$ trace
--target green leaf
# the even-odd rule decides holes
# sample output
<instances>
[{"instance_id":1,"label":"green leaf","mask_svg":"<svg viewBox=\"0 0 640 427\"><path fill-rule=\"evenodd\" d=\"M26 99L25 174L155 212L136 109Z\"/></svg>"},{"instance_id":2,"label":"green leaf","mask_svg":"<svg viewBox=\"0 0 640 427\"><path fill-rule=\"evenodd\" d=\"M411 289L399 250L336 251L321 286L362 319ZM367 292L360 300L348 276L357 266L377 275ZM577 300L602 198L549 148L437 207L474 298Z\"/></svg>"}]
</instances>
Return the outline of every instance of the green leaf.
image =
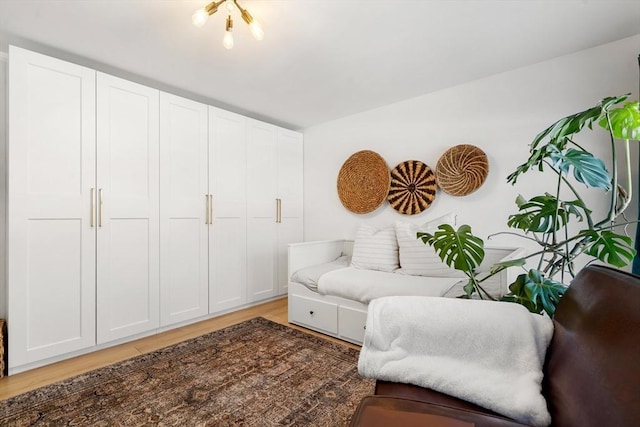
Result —
<instances>
[{"instance_id":1,"label":"green leaf","mask_svg":"<svg viewBox=\"0 0 640 427\"><path fill-rule=\"evenodd\" d=\"M611 97L607 97L602 100L601 100L600 104L603 110L607 111L611 110L611 107L615 105L625 101L630 95L630 93L626 93L628 94L617 96Z\"/></svg>"},{"instance_id":2,"label":"green leaf","mask_svg":"<svg viewBox=\"0 0 640 427\"><path fill-rule=\"evenodd\" d=\"M536 232L545 233L560 229L566 224L569 218L569 212L562 207L562 205L558 206L558 199L554 196L547 193L543 196L537 196L527 201L520 196L516 199L520 213L509 216L507 223L509 227L523 230L527 232Z\"/></svg>"},{"instance_id":3,"label":"green leaf","mask_svg":"<svg viewBox=\"0 0 640 427\"><path fill-rule=\"evenodd\" d=\"M604 162L587 151L571 148L564 152L558 151L553 147L550 157L555 167L559 169L565 176L568 175L570 169L573 168L573 176L579 182L591 187L601 188L606 191L610 190L611 186L611 179L606 169Z\"/></svg>"},{"instance_id":4,"label":"green leaf","mask_svg":"<svg viewBox=\"0 0 640 427\"><path fill-rule=\"evenodd\" d=\"M471 231L471 227L467 225L461 225L456 231L450 224L441 224L433 234L418 232L417 237L423 241L423 243L431 245L444 263L453 268L471 274L481 264L484 257L484 244L483 240L473 235Z\"/></svg>"},{"instance_id":5,"label":"green leaf","mask_svg":"<svg viewBox=\"0 0 640 427\"><path fill-rule=\"evenodd\" d=\"M519 275L509 288L511 292L501 300L505 301L518 303L524 306L532 313L540 313L544 310L551 318L555 312L556 307L567 288L565 285L551 279L544 277L543 273L536 269L532 269L527 273Z\"/></svg>"},{"instance_id":6,"label":"green leaf","mask_svg":"<svg viewBox=\"0 0 640 427\"><path fill-rule=\"evenodd\" d=\"M640 137L640 110L638 101L633 102L627 102L622 107L614 109L608 112L610 122L611 123L613 137L628 140L638 140ZM606 115L600 120L599 125L605 129L609 130L609 126Z\"/></svg>"},{"instance_id":7,"label":"green leaf","mask_svg":"<svg viewBox=\"0 0 640 427\"><path fill-rule=\"evenodd\" d=\"M561 201L561 205L562 209L566 210L569 214L575 216L581 222L584 218L583 213L589 215L593 212L587 208L582 200L575 200L573 201Z\"/></svg>"},{"instance_id":8,"label":"green leaf","mask_svg":"<svg viewBox=\"0 0 640 427\"><path fill-rule=\"evenodd\" d=\"M542 311L542 309L537 307L528 297L524 297L512 294L509 294L502 297L500 301L516 303L520 304L524 306L532 313L540 314Z\"/></svg>"},{"instance_id":9,"label":"green leaf","mask_svg":"<svg viewBox=\"0 0 640 427\"><path fill-rule=\"evenodd\" d=\"M618 234L609 230L584 230L580 233L588 237L585 243L585 247L584 252L595 257L601 261L617 267L623 267L629 264L635 256L636 252L632 245L632 239L626 236Z\"/></svg>"},{"instance_id":10,"label":"green leaf","mask_svg":"<svg viewBox=\"0 0 640 427\"><path fill-rule=\"evenodd\" d=\"M534 167L542 170L544 160L550 157L552 151L549 147L553 147L558 151L563 151L571 140L573 135L583 130L585 126L591 129L593 123L599 120L615 105L626 100L629 94L621 96L604 98L598 105L578 113L562 118L537 135L530 145L530 156L526 162L516 168L516 170L507 177L507 182L512 184L516 183L518 176ZM543 145L543 141L548 139L547 143Z\"/></svg>"},{"instance_id":11,"label":"green leaf","mask_svg":"<svg viewBox=\"0 0 640 427\"><path fill-rule=\"evenodd\" d=\"M518 258L506 261L496 263L491 266L489 273L493 275L507 268L518 266L523 266L527 263L525 258Z\"/></svg>"}]
</instances>

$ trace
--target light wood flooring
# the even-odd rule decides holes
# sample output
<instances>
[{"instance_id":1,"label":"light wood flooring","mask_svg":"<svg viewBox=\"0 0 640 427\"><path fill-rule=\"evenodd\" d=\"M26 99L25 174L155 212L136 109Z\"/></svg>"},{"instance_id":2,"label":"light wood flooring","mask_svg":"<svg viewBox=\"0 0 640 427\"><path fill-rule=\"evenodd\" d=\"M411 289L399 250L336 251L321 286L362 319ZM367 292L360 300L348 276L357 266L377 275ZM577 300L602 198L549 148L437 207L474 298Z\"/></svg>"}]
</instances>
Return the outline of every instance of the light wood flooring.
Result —
<instances>
[{"instance_id":1,"label":"light wood flooring","mask_svg":"<svg viewBox=\"0 0 640 427\"><path fill-rule=\"evenodd\" d=\"M281 324L289 326L357 349L358 346L325 336L303 328L292 325L287 322L287 299L283 298L182 327L91 353L25 372L0 379L0 400L4 399L92 370L165 347L259 316Z\"/></svg>"}]
</instances>

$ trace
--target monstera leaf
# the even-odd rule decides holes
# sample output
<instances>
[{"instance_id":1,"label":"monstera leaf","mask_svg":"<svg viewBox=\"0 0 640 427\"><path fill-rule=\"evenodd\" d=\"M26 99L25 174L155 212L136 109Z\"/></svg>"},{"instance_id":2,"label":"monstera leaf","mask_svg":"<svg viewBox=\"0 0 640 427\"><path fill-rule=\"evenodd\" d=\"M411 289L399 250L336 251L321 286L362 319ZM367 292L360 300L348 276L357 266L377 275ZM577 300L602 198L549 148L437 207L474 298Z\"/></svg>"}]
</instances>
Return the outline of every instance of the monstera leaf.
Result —
<instances>
[{"instance_id":1,"label":"monstera leaf","mask_svg":"<svg viewBox=\"0 0 640 427\"><path fill-rule=\"evenodd\" d=\"M531 269L528 273L519 275L516 280L509 288L511 293L503 298L502 301L515 302L524 305L531 313L540 313L544 310L551 318L555 312L555 309L567 287L561 283L545 277L539 270Z\"/></svg>"},{"instance_id":2,"label":"monstera leaf","mask_svg":"<svg viewBox=\"0 0 640 427\"><path fill-rule=\"evenodd\" d=\"M496 274L501 271L510 267L523 266L527 263L525 258L516 258L518 259L513 259L496 263L491 266L489 273L492 275Z\"/></svg>"},{"instance_id":3,"label":"monstera leaf","mask_svg":"<svg viewBox=\"0 0 640 427\"><path fill-rule=\"evenodd\" d=\"M611 179L606 169L604 162L587 151L570 148L565 152L558 151L554 149L551 150L550 158L555 166L563 175L567 176L571 168L573 168L573 177L579 182L591 187L601 188L607 192L611 187L610 183Z\"/></svg>"},{"instance_id":4,"label":"monstera leaf","mask_svg":"<svg viewBox=\"0 0 640 427\"><path fill-rule=\"evenodd\" d=\"M534 139L530 146L530 156L525 163L517 167L517 169L507 177L507 182L515 184L519 175L526 172L532 168L537 166L542 171L543 161L549 158L556 151L564 151L572 136L580 131L586 126L591 129L594 122L601 120L610 109L615 105L626 100L629 94L621 96L604 98L599 105L578 113L562 118L537 135ZM541 143L548 138L547 144Z\"/></svg>"},{"instance_id":5,"label":"monstera leaf","mask_svg":"<svg viewBox=\"0 0 640 427\"><path fill-rule=\"evenodd\" d=\"M516 202L521 212L517 214L510 215L507 224L509 227L524 230L525 232L546 233L557 230L566 225L571 214L581 221L583 219L582 212L589 214L590 212L580 200L570 201L560 201L553 195L547 193L543 196L536 196L529 200L525 200L521 195L517 197Z\"/></svg>"},{"instance_id":6,"label":"monstera leaf","mask_svg":"<svg viewBox=\"0 0 640 427\"><path fill-rule=\"evenodd\" d=\"M632 246L632 239L626 236L615 233L609 230L584 230L580 233L587 236L587 239L584 251L590 255L596 257L601 261L617 267L623 267L629 264L633 259L636 253Z\"/></svg>"},{"instance_id":7,"label":"monstera leaf","mask_svg":"<svg viewBox=\"0 0 640 427\"><path fill-rule=\"evenodd\" d=\"M628 140L638 140L640 137L640 114L639 101L625 103L621 108L612 109L609 113L609 120L611 123L613 137ZM606 117L603 117L598 124L605 129L609 130L609 124Z\"/></svg>"},{"instance_id":8,"label":"monstera leaf","mask_svg":"<svg viewBox=\"0 0 640 427\"><path fill-rule=\"evenodd\" d=\"M445 264L455 269L469 273L473 272L482 262L485 256L483 240L473 235L471 231L471 227L467 225L461 225L456 231L450 224L441 224L433 234L420 232L416 236L423 241L423 243L431 245Z\"/></svg>"}]
</instances>

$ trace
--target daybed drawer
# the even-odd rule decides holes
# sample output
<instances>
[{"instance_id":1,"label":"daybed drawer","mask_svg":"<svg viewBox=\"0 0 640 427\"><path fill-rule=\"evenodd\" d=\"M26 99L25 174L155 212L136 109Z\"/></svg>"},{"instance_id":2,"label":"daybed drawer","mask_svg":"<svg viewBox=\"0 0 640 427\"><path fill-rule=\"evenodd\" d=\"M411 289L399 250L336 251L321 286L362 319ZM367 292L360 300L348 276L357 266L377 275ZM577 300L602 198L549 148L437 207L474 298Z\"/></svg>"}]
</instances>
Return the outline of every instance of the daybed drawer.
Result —
<instances>
[{"instance_id":1,"label":"daybed drawer","mask_svg":"<svg viewBox=\"0 0 640 427\"><path fill-rule=\"evenodd\" d=\"M308 326L312 328L326 331L330 333L337 334L338 330L338 318L337 305L332 303L324 302L296 295L292 295L290 319L295 323L300 323Z\"/></svg>"},{"instance_id":2,"label":"daybed drawer","mask_svg":"<svg viewBox=\"0 0 640 427\"><path fill-rule=\"evenodd\" d=\"M360 310L341 306L338 313L339 323L339 336L358 343L362 343L364 339L365 329L366 324L367 312Z\"/></svg>"}]
</instances>

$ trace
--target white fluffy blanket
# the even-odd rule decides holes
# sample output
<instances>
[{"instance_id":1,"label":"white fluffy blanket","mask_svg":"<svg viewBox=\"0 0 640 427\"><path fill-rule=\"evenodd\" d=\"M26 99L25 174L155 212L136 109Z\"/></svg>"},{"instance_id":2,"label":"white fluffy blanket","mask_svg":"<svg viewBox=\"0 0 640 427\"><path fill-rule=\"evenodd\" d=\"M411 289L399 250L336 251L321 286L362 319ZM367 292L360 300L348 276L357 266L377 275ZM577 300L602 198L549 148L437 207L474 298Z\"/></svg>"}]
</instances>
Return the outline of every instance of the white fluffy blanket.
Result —
<instances>
[{"instance_id":1,"label":"white fluffy blanket","mask_svg":"<svg viewBox=\"0 0 640 427\"><path fill-rule=\"evenodd\" d=\"M369 306L364 343L360 355L358 367L361 376L422 386L477 404L526 424L546 427L551 421L544 398L541 393L542 371L546 350L553 333L553 324L549 318L529 313L523 306L513 303L426 297L386 297L373 300Z\"/></svg>"}]
</instances>

